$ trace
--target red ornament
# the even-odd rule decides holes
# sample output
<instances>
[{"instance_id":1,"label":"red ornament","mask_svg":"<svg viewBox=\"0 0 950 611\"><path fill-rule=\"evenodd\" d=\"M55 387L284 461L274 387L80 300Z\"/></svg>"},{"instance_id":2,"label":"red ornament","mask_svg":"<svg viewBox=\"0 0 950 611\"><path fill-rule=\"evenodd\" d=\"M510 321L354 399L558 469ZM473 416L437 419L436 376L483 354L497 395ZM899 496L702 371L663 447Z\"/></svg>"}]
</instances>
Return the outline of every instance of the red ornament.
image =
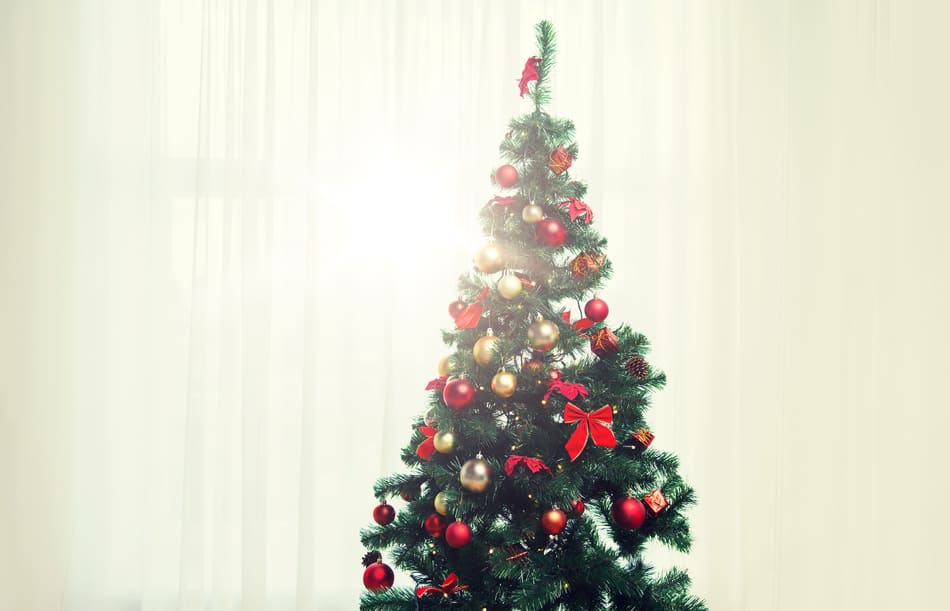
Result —
<instances>
[{"instance_id":1,"label":"red ornament","mask_svg":"<svg viewBox=\"0 0 950 611\"><path fill-rule=\"evenodd\" d=\"M550 152L548 158L548 166L555 175L559 175L568 169L572 163L572 158L570 154L563 145L558 145L555 149Z\"/></svg>"},{"instance_id":2,"label":"red ornament","mask_svg":"<svg viewBox=\"0 0 950 611\"><path fill-rule=\"evenodd\" d=\"M614 502L611 512L613 519L620 528L627 530L633 530L639 528L644 522L646 515L646 511L642 502L638 499L630 497L626 497Z\"/></svg>"},{"instance_id":3,"label":"red ornament","mask_svg":"<svg viewBox=\"0 0 950 611\"><path fill-rule=\"evenodd\" d=\"M549 380L554 381L561 380L562 376L561 371L553 367L548 374Z\"/></svg>"},{"instance_id":4,"label":"red ornament","mask_svg":"<svg viewBox=\"0 0 950 611\"><path fill-rule=\"evenodd\" d=\"M449 546L456 549L462 548L470 543L472 538L472 533L470 528L465 522L457 521L449 525L445 531L445 539Z\"/></svg>"},{"instance_id":5,"label":"red ornament","mask_svg":"<svg viewBox=\"0 0 950 611\"><path fill-rule=\"evenodd\" d=\"M606 319L609 311L607 303L601 299L595 297L587 302L584 309L585 316L594 322L601 322Z\"/></svg>"},{"instance_id":6,"label":"red ornament","mask_svg":"<svg viewBox=\"0 0 950 611\"><path fill-rule=\"evenodd\" d=\"M424 522L424 528L430 536L437 538L442 536L446 526L446 521L444 517L436 512L429 515Z\"/></svg>"},{"instance_id":7,"label":"red ornament","mask_svg":"<svg viewBox=\"0 0 950 611\"><path fill-rule=\"evenodd\" d=\"M543 60L535 55L527 59L525 63L519 85L520 96L523 98L528 91L528 82L540 79L539 78L539 74L536 66Z\"/></svg>"},{"instance_id":8,"label":"red ornament","mask_svg":"<svg viewBox=\"0 0 950 611\"><path fill-rule=\"evenodd\" d=\"M596 446L611 448L616 447L616 439L609 426L613 420L613 410L609 404L589 413L583 411L572 403L568 402L565 407L563 418L565 424L578 423L577 428L564 446L572 462L578 458L585 448L589 437Z\"/></svg>"},{"instance_id":9,"label":"red ornament","mask_svg":"<svg viewBox=\"0 0 950 611\"><path fill-rule=\"evenodd\" d=\"M566 237L566 229L563 223L559 219L549 217L539 221L536 225L536 238L548 246L553 247L558 247L564 244Z\"/></svg>"},{"instance_id":10,"label":"red ornament","mask_svg":"<svg viewBox=\"0 0 950 611\"><path fill-rule=\"evenodd\" d=\"M423 434L424 438L417 448L416 453L422 460L429 460L435 452L434 440L433 439L438 430L434 427L422 426L417 429Z\"/></svg>"},{"instance_id":11,"label":"red ornament","mask_svg":"<svg viewBox=\"0 0 950 611\"><path fill-rule=\"evenodd\" d=\"M606 260L604 255L593 255L586 252L582 252L573 259L569 265L572 275L576 279L582 279L592 273L598 273Z\"/></svg>"},{"instance_id":12,"label":"red ornament","mask_svg":"<svg viewBox=\"0 0 950 611\"><path fill-rule=\"evenodd\" d=\"M517 183L519 177L517 169L508 163L497 168L495 172L495 180L498 185L504 188L509 188L513 186Z\"/></svg>"},{"instance_id":13,"label":"red ornament","mask_svg":"<svg viewBox=\"0 0 950 611\"><path fill-rule=\"evenodd\" d=\"M393 522L395 515L395 509L384 501L373 509L373 518L375 522L381 525L387 525Z\"/></svg>"},{"instance_id":14,"label":"red ornament","mask_svg":"<svg viewBox=\"0 0 950 611\"><path fill-rule=\"evenodd\" d=\"M609 328L603 327L592 334L590 338L590 347L593 352L601 357L606 357L615 355L619 352L618 339L616 336Z\"/></svg>"},{"instance_id":15,"label":"red ornament","mask_svg":"<svg viewBox=\"0 0 950 611\"><path fill-rule=\"evenodd\" d=\"M441 586L420 586L416 588L416 594L420 599L428 594L435 594L450 595L468 589L470 585L460 585L458 575L452 572L445 579Z\"/></svg>"},{"instance_id":16,"label":"red ornament","mask_svg":"<svg viewBox=\"0 0 950 611\"><path fill-rule=\"evenodd\" d=\"M567 516L563 511L557 508L553 508L545 512L541 518L541 524L546 533L552 535L556 535L563 531L567 523Z\"/></svg>"},{"instance_id":17,"label":"red ornament","mask_svg":"<svg viewBox=\"0 0 950 611\"><path fill-rule=\"evenodd\" d=\"M593 217L593 212L589 205L584 202L573 197L570 197L568 201L562 202L558 206L568 208L569 215L572 221L576 220L578 218L583 217L585 224L591 224Z\"/></svg>"},{"instance_id":18,"label":"red ornament","mask_svg":"<svg viewBox=\"0 0 950 611\"><path fill-rule=\"evenodd\" d=\"M456 378L448 382L443 390L443 399L448 406L457 409L463 408L471 404L475 397L476 389L475 384L464 378Z\"/></svg>"},{"instance_id":19,"label":"red ornament","mask_svg":"<svg viewBox=\"0 0 950 611\"><path fill-rule=\"evenodd\" d=\"M400 496L405 502L410 502L414 500L419 496L420 490L419 486L414 486L416 487L405 488L400 491Z\"/></svg>"},{"instance_id":20,"label":"red ornament","mask_svg":"<svg viewBox=\"0 0 950 611\"><path fill-rule=\"evenodd\" d=\"M486 285L480 292L473 302L465 307L459 315L455 317L455 324L458 329L466 329L475 328L482 316L483 310L481 303L488 294L490 289Z\"/></svg>"},{"instance_id":21,"label":"red ornament","mask_svg":"<svg viewBox=\"0 0 950 611\"><path fill-rule=\"evenodd\" d=\"M540 459L526 456L516 455L510 455L506 461L504 468L505 473L510 477L514 473L514 469L519 465L523 465L529 469L531 473L537 473L543 470L553 477L553 474L548 466Z\"/></svg>"},{"instance_id":22,"label":"red ornament","mask_svg":"<svg viewBox=\"0 0 950 611\"><path fill-rule=\"evenodd\" d=\"M639 449L644 450L650 446L655 437L655 436L652 432L645 428L640 428L632 433L631 435L633 442Z\"/></svg>"},{"instance_id":23,"label":"red ornament","mask_svg":"<svg viewBox=\"0 0 950 611\"><path fill-rule=\"evenodd\" d=\"M668 502L660 489L655 489L655 490L643 497L643 502L652 515L656 516L668 506Z\"/></svg>"},{"instance_id":24,"label":"red ornament","mask_svg":"<svg viewBox=\"0 0 950 611\"><path fill-rule=\"evenodd\" d=\"M585 509L585 505L582 499L578 498L571 502L571 506L574 511L579 515L583 514Z\"/></svg>"},{"instance_id":25,"label":"red ornament","mask_svg":"<svg viewBox=\"0 0 950 611\"><path fill-rule=\"evenodd\" d=\"M374 562L364 569L363 580L364 586L371 591L376 591L390 588L394 582L394 574L391 568L381 562Z\"/></svg>"},{"instance_id":26,"label":"red ornament","mask_svg":"<svg viewBox=\"0 0 950 611\"><path fill-rule=\"evenodd\" d=\"M449 315L453 320L459 317L463 311L467 308L467 304L459 299L449 304L448 309Z\"/></svg>"}]
</instances>

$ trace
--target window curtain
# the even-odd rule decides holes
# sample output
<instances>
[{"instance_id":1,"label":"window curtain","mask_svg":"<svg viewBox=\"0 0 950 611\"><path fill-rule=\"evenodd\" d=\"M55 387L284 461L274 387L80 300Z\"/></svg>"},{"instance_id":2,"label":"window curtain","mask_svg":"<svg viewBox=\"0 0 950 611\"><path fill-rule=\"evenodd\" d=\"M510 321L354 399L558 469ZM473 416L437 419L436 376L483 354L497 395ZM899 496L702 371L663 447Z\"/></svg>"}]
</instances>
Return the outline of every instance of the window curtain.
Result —
<instances>
[{"instance_id":1,"label":"window curtain","mask_svg":"<svg viewBox=\"0 0 950 611\"><path fill-rule=\"evenodd\" d=\"M26 611L355 609L361 586L359 529L370 521L373 479L401 468L398 457L443 349L440 339L457 277L481 242L476 211L493 195L488 180L508 118L527 109L515 87L524 59L533 53L532 24L552 19L561 38L550 112L574 119L582 155L572 171L585 180L617 274L603 293L615 322L627 321L655 343L651 361L670 375L650 415L659 448L676 452L701 501L690 514L696 542L688 557L651 547L657 566L686 566L711 609L755 610L936 608L948 533L947 413L943 390L950 336L947 260L950 89L946 80L948 4L922 1L511 2L235 0L13 0L0 4L0 536L0 608Z\"/></svg>"}]
</instances>

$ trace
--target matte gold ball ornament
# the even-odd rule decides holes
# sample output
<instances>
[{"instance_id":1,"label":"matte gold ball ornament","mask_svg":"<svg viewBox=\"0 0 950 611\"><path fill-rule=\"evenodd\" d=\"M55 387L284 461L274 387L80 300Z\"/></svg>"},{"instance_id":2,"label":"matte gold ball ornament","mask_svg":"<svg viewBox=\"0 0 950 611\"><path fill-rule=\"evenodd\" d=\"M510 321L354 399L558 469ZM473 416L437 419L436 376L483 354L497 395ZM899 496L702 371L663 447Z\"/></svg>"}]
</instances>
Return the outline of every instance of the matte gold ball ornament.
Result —
<instances>
[{"instance_id":1,"label":"matte gold ball ornament","mask_svg":"<svg viewBox=\"0 0 950 611\"><path fill-rule=\"evenodd\" d=\"M482 366L488 366L496 359L496 352L500 343L500 339L494 335L491 329L489 328L486 335L477 340L473 347L473 355L476 362Z\"/></svg>"},{"instance_id":2,"label":"matte gold ball ornament","mask_svg":"<svg viewBox=\"0 0 950 611\"><path fill-rule=\"evenodd\" d=\"M503 398L509 398L517 391L517 375L503 370L495 374L491 382L491 390L497 395Z\"/></svg>"},{"instance_id":3,"label":"matte gold ball ornament","mask_svg":"<svg viewBox=\"0 0 950 611\"><path fill-rule=\"evenodd\" d=\"M559 330L556 324L539 316L538 320L529 327L528 334L529 341L533 349L538 352L548 352L555 346L559 338Z\"/></svg>"},{"instance_id":4,"label":"matte gold ball ornament","mask_svg":"<svg viewBox=\"0 0 950 611\"><path fill-rule=\"evenodd\" d=\"M476 457L465 462L462 466L460 473L460 481L463 487L470 492L479 493L484 492L492 482L492 469L488 462L483 459L483 455L480 452Z\"/></svg>"},{"instance_id":5,"label":"matte gold ball ornament","mask_svg":"<svg viewBox=\"0 0 950 611\"><path fill-rule=\"evenodd\" d=\"M444 355L439 361L437 367L437 372L440 377L449 375L449 355Z\"/></svg>"},{"instance_id":6,"label":"matte gold ball ornament","mask_svg":"<svg viewBox=\"0 0 950 611\"><path fill-rule=\"evenodd\" d=\"M440 431L434 435L433 442L435 449L439 452L445 454L451 453L454 449L454 442L455 444L454 434L450 431Z\"/></svg>"},{"instance_id":7,"label":"matte gold ball ornament","mask_svg":"<svg viewBox=\"0 0 950 611\"><path fill-rule=\"evenodd\" d=\"M515 274L506 274L499 279L496 285L497 290L502 297L509 300L516 298L522 291L523 287L522 282Z\"/></svg>"},{"instance_id":8,"label":"matte gold ball ornament","mask_svg":"<svg viewBox=\"0 0 950 611\"><path fill-rule=\"evenodd\" d=\"M531 224L539 223L544 217L544 211L542 207L533 203L528 204L522 210L522 220Z\"/></svg>"},{"instance_id":9,"label":"matte gold ball ornament","mask_svg":"<svg viewBox=\"0 0 950 611\"><path fill-rule=\"evenodd\" d=\"M484 245L477 253L474 259L475 264L479 271L490 274L500 271L504 266L504 262L501 250L496 242L492 241Z\"/></svg>"}]
</instances>

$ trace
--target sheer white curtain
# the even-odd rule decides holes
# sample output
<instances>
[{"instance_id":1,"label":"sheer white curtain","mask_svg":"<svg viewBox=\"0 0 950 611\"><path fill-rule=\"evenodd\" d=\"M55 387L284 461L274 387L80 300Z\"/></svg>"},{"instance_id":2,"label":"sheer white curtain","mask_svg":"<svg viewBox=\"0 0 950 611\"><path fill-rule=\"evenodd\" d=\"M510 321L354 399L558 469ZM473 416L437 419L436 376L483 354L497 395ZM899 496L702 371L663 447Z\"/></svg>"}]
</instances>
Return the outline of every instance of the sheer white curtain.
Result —
<instances>
[{"instance_id":1,"label":"sheer white curtain","mask_svg":"<svg viewBox=\"0 0 950 611\"><path fill-rule=\"evenodd\" d=\"M711 608L754 610L936 608L948 532L947 415L942 383L950 334L947 260L950 89L945 78L947 4L921 1L509 2L243 0L14 2L0 4L0 485L0 608L22 610L353 609L360 589L358 530L369 521L372 480L401 467L397 457L442 347L439 337L457 275L480 242L475 212L492 195L487 180L507 119L525 108L514 87L522 62L533 50L531 24L544 17L556 22L561 40L551 111L576 120L582 157L575 165L608 239L617 274L604 294L614 315L649 335L670 382L651 413L660 448L677 452L702 501L691 515L697 545L688 557L654 549L656 563L687 566Z\"/></svg>"}]
</instances>

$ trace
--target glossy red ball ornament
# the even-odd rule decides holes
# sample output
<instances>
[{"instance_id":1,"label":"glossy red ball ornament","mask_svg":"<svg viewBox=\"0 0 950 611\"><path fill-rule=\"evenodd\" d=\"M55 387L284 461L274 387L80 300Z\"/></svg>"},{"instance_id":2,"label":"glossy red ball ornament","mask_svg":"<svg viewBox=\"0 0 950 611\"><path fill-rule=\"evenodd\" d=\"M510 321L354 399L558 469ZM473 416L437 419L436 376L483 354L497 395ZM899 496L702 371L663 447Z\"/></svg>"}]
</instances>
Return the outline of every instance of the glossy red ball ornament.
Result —
<instances>
[{"instance_id":1,"label":"glossy red ball ornament","mask_svg":"<svg viewBox=\"0 0 950 611\"><path fill-rule=\"evenodd\" d=\"M457 521L448 526L445 531L445 540L451 547L456 549L461 548L467 545L471 542L472 536L471 529L465 522Z\"/></svg>"},{"instance_id":2,"label":"glossy red ball ornament","mask_svg":"<svg viewBox=\"0 0 950 611\"><path fill-rule=\"evenodd\" d=\"M495 180L498 185L504 188L510 188L516 184L519 176L516 168L508 163L497 168L495 172Z\"/></svg>"},{"instance_id":3,"label":"glossy red ball ornament","mask_svg":"<svg viewBox=\"0 0 950 611\"><path fill-rule=\"evenodd\" d=\"M583 514L585 510L585 505L582 499L578 498L571 502L571 506L573 511L579 515Z\"/></svg>"},{"instance_id":4,"label":"glossy red ball ornament","mask_svg":"<svg viewBox=\"0 0 950 611\"><path fill-rule=\"evenodd\" d=\"M371 591L376 591L390 588L394 582L394 574L391 568L381 562L374 562L364 569L363 580L364 586Z\"/></svg>"},{"instance_id":5,"label":"glossy red ball ornament","mask_svg":"<svg viewBox=\"0 0 950 611\"><path fill-rule=\"evenodd\" d=\"M567 517L564 511L557 508L553 508L542 514L541 521L542 528L549 534L556 535L563 531L567 523Z\"/></svg>"},{"instance_id":6,"label":"glossy red ball ornament","mask_svg":"<svg viewBox=\"0 0 950 611\"><path fill-rule=\"evenodd\" d=\"M395 515L395 510L392 506L385 502L383 502L373 509L373 518L375 522L381 525L387 525L393 522Z\"/></svg>"},{"instance_id":7,"label":"glossy red ball ornament","mask_svg":"<svg viewBox=\"0 0 950 611\"><path fill-rule=\"evenodd\" d=\"M595 297L587 302L584 308L585 316L593 322L601 322L606 319L609 311L607 303L601 299Z\"/></svg>"},{"instance_id":8,"label":"glossy red ball ornament","mask_svg":"<svg viewBox=\"0 0 950 611\"><path fill-rule=\"evenodd\" d=\"M425 519L424 527L429 535L436 538L441 537L445 530L446 525L446 521L444 517L437 513L433 513Z\"/></svg>"},{"instance_id":9,"label":"glossy red ball ornament","mask_svg":"<svg viewBox=\"0 0 950 611\"><path fill-rule=\"evenodd\" d=\"M448 309L449 314L453 320L459 317L461 314L467 307L466 303L459 299L449 304Z\"/></svg>"},{"instance_id":10,"label":"glossy red ball ornament","mask_svg":"<svg viewBox=\"0 0 950 611\"><path fill-rule=\"evenodd\" d=\"M639 528L644 522L646 515L646 511L642 502L638 499L626 497L614 502L611 512L613 519L620 528L630 530Z\"/></svg>"},{"instance_id":11,"label":"glossy red ball ornament","mask_svg":"<svg viewBox=\"0 0 950 611\"><path fill-rule=\"evenodd\" d=\"M456 378L448 382L443 390L443 399L446 405L456 409L460 409L465 407L472 403L475 397L476 389L475 385L470 381L464 378Z\"/></svg>"},{"instance_id":12,"label":"glossy red ball ornament","mask_svg":"<svg viewBox=\"0 0 950 611\"><path fill-rule=\"evenodd\" d=\"M564 244L566 237L566 229L563 223L559 220L555 218L546 218L536 224L536 238L543 243L551 247L558 247Z\"/></svg>"}]
</instances>

